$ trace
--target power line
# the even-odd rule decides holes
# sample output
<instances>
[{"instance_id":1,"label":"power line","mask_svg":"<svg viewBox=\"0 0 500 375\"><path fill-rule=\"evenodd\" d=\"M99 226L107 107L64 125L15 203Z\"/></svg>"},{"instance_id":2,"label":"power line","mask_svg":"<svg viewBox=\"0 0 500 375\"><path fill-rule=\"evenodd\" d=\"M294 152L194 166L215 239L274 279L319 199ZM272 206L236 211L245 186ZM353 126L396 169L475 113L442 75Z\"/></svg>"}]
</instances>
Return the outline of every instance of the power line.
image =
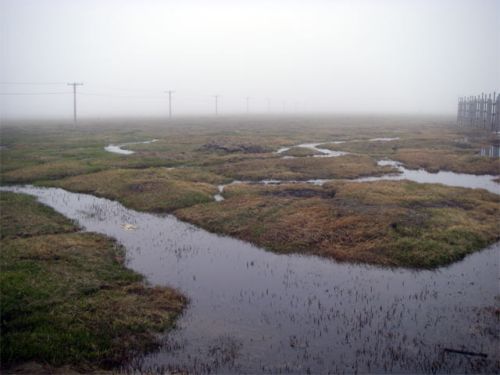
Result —
<instances>
[{"instance_id":1,"label":"power line","mask_svg":"<svg viewBox=\"0 0 500 375\"><path fill-rule=\"evenodd\" d=\"M79 95L86 96L106 97L113 98L133 99L137 99L158 100L164 100L164 98L157 96L153 97L149 96L145 96L125 95L105 94L96 93L90 92L79 92Z\"/></svg>"},{"instance_id":2,"label":"power line","mask_svg":"<svg viewBox=\"0 0 500 375\"><path fill-rule=\"evenodd\" d=\"M72 92L39 92L35 93L17 92L12 92L8 93L0 93L0 95L6 96L10 96L29 95L58 95L69 94Z\"/></svg>"},{"instance_id":3,"label":"power line","mask_svg":"<svg viewBox=\"0 0 500 375\"><path fill-rule=\"evenodd\" d=\"M133 99L157 101L163 101L165 98L164 93L168 94L168 115L171 119L173 115L173 96L176 92L172 90L167 91L139 89L131 89L97 85L90 85L86 84L86 86L97 91L90 91L82 90L78 91L78 95L87 96L103 97L121 99ZM26 85L20 91L10 88L14 91L0 92L0 97L17 96L36 96L67 95L73 93L73 102L74 106L73 115L75 123L77 122L77 86L82 86L83 83L72 82L63 84L72 86L72 91L36 91L36 87L31 88L27 87L31 85L37 86L48 85L62 85L62 82L28 82L0 81L0 88L8 89L8 85ZM201 102L208 103L213 97L214 103L215 116L219 115L221 111L222 95L211 95L186 91L182 91L182 94L176 94L175 99L179 101ZM283 99L281 106L284 113L291 111L297 112L300 108L299 103L291 104ZM246 109L246 113L250 115L250 106L260 101L248 96L239 97L245 100ZM279 104L272 103L271 98L266 98L263 102L263 110L265 110L267 105L267 112L270 113L274 107L279 107ZM30 92L33 88L34 92Z\"/></svg>"},{"instance_id":4,"label":"power line","mask_svg":"<svg viewBox=\"0 0 500 375\"><path fill-rule=\"evenodd\" d=\"M161 93L161 90L145 89L135 89L119 87L115 87L103 85L92 85L92 87L106 91L114 91L125 92L136 93L153 94L157 94Z\"/></svg>"},{"instance_id":5,"label":"power line","mask_svg":"<svg viewBox=\"0 0 500 375\"><path fill-rule=\"evenodd\" d=\"M63 85L66 83L64 82L15 82L3 81L1 82L0 83L2 85Z\"/></svg>"}]
</instances>

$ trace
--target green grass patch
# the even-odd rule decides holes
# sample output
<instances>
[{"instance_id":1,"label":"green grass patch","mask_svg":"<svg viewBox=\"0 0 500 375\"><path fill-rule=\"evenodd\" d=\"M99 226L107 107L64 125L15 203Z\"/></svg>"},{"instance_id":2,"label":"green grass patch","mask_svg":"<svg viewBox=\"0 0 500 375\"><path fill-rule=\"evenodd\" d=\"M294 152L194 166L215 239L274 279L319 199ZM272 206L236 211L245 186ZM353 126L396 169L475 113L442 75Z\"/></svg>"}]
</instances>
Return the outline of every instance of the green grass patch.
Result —
<instances>
[{"instance_id":1,"label":"green grass patch","mask_svg":"<svg viewBox=\"0 0 500 375\"><path fill-rule=\"evenodd\" d=\"M141 275L123 267L124 250L112 240L102 235L75 232L78 228L71 222L47 207L38 203L31 197L2 191L0 225L2 236L2 248L0 252L1 330L2 338L0 347L2 366L6 368L30 361L48 364L55 367L69 365L85 371L95 368L108 368L121 364L134 354L153 349L157 344L156 334L170 328L186 303L185 298L172 289L146 286Z\"/></svg>"}]
</instances>

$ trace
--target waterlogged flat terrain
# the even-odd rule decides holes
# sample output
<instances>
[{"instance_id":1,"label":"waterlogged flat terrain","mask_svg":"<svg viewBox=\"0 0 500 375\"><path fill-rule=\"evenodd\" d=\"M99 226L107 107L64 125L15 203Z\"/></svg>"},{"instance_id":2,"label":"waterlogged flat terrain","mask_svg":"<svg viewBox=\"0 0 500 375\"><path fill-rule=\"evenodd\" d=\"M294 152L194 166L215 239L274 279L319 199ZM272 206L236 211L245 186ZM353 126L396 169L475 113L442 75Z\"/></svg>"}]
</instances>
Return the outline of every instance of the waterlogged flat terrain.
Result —
<instances>
[{"instance_id":1,"label":"waterlogged flat terrain","mask_svg":"<svg viewBox=\"0 0 500 375\"><path fill-rule=\"evenodd\" d=\"M127 373L145 373L162 374L168 371L186 370L193 373L351 373L464 373L494 373L499 371L498 330L498 245L490 247L448 267L433 271L418 271L339 263L314 256L280 255L265 251L245 242L212 234L180 221L172 216L160 216L128 210L119 203L87 195L71 193L59 189L21 188L14 191L31 194L71 219L75 219L87 230L115 238L126 247L127 266L146 276L152 284L174 286L190 297L190 304L173 331L164 340L160 350L144 357L139 356L121 371ZM450 353L447 349L475 352L483 356L467 356ZM135 226L135 230L123 229L126 224Z\"/></svg>"},{"instance_id":2,"label":"waterlogged flat terrain","mask_svg":"<svg viewBox=\"0 0 500 375\"><path fill-rule=\"evenodd\" d=\"M344 181L326 183L322 186L313 186L301 184L259 185L238 184L227 186L224 191L225 201L194 206L176 211L178 217L214 232L228 234L276 251L286 253L295 252L318 255L346 261L417 267L432 267L453 262L473 251L499 240L498 221L500 214L500 196L485 191L416 183L407 181L377 181L370 184Z\"/></svg>"},{"instance_id":3,"label":"waterlogged flat terrain","mask_svg":"<svg viewBox=\"0 0 500 375\"><path fill-rule=\"evenodd\" d=\"M114 240L96 233L82 233L75 223L36 201L34 197L4 191L1 195L0 231L2 243L0 258L1 275L0 284L2 299L1 347L2 367L14 367L30 360L55 367L70 365L83 371L87 371L119 365L136 354L157 347L158 341L155 335L170 328L186 303L185 298L173 289L162 287L147 287L143 282L143 276L123 267L124 251Z\"/></svg>"},{"instance_id":4,"label":"waterlogged flat terrain","mask_svg":"<svg viewBox=\"0 0 500 375\"><path fill-rule=\"evenodd\" d=\"M82 122L77 128L52 123L10 124L1 128L2 141L0 177L4 185L28 183L92 195L76 195L60 190L20 189L37 196L64 214L79 221L85 228L114 237L126 247L129 266L147 277L153 284L176 286L193 301L181 319L180 328L166 338L160 352L146 357L138 356L124 371L190 370L196 372L388 372L498 372L497 330L498 318L498 255L500 195L500 158L483 150L497 147L498 139L490 134L459 129L447 118L360 117L249 117L245 118L178 119L173 121L131 120L112 122ZM131 211L126 208L162 214L168 213L197 226L188 225L175 219ZM463 356L444 349L472 351L482 356ZM201 229L245 240L255 245L206 232Z\"/></svg>"},{"instance_id":5,"label":"waterlogged flat terrain","mask_svg":"<svg viewBox=\"0 0 500 375\"><path fill-rule=\"evenodd\" d=\"M188 119L119 127L114 123L87 123L73 129L50 125L7 127L4 131L5 147L2 151L2 179L4 183L36 183L118 200L128 207L148 212L168 212L209 230L241 238L278 252L315 254L340 260L415 267L434 267L452 262L499 239L497 224L500 188L497 181L500 159L483 155L485 145L499 142L485 133L468 133L454 127L445 119L391 118L366 119L322 118L289 119L285 118L225 118L217 121L213 119ZM464 191L440 185L470 188ZM414 153L411 163L404 157ZM392 180L396 182L382 183L378 180ZM304 182L315 188L299 186ZM281 192L274 186L283 184Z\"/></svg>"}]
</instances>

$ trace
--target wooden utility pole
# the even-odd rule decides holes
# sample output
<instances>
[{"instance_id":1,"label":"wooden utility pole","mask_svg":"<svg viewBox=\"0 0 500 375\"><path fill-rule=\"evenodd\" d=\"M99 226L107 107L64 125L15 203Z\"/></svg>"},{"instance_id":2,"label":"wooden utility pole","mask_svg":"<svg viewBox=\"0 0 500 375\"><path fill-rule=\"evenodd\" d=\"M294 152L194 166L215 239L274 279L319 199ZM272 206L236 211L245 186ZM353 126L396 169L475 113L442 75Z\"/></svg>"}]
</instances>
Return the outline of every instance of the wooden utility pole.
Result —
<instances>
[{"instance_id":1,"label":"wooden utility pole","mask_svg":"<svg viewBox=\"0 0 500 375\"><path fill-rule=\"evenodd\" d=\"M220 96L221 95L214 95L215 103L215 114L217 117L218 113L218 100Z\"/></svg>"},{"instance_id":2,"label":"wooden utility pole","mask_svg":"<svg viewBox=\"0 0 500 375\"><path fill-rule=\"evenodd\" d=\"M77 121L77 110L76 91L76 87L79 86L83 86L83 83L79 83L75 82L66 84L73 87L74 105L74 122L76 125Z\"/></svg>"},{"instance_id":3,"label":"wooden utility pole","mask_svg":"<svg viewBox=\"0 0 500 375\"><path fill-rule=\"evenodd\" d=\"M165 92L168 93L169 97L169 118L172 118L172 94L176 91L169 90Z\"/></svg>"}]
</instances>

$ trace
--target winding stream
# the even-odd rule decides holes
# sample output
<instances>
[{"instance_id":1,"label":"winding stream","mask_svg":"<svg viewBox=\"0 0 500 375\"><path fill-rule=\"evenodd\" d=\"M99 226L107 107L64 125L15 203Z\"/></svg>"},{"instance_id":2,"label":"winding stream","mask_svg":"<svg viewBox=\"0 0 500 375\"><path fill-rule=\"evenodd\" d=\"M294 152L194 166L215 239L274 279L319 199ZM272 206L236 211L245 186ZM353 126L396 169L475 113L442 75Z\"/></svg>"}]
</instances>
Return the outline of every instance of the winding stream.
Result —
<instances>
[{"instance_id":1,"label":"winding stream","mask_svg":"<svg viewBox=\"0 0 500 375\"><path fill-rule=\"evenodd\" d=\"M420 183L430 183L441 184L449 186L471 188L481 188L500 195L500 184L494 181L498 176L488 175L477 175L458 173L446 171L440 171L436 173L430 173L423 169L413 170L405 168L400 162L389 160L380 160L376 163L381 166L391 166L397 169L399 173L387 174L380 176L365 177L349 180L356 182L365 182L385 180L408 180ZM317 185L323 185L324 183L336 181L335 179L314 179L301 181L299 180L282 180L268 179L270 180L252 181L234 181L230 184L239 183L253 183L269 185L270 184L307 183ZM344 155L349 153L320 148L316 147L323 143L304 143L292 147L303 147L321 153L312 157L335 157ZM217 201L221 201L224 199L222 194L224 189L224 185L220 185L218 194L213 197ZM400 138L373 138L368 141L392 141ZM275 152L280 154L289 150L291 147L284 147ZM336 144L346 142L344 141L330 142ZM285 156L282 158L294 158L291 156Z\"/></svg>"},{"instance_id":2,"label":"winding stream","mask_svg":"<svg viewBox=\"0 0 500 375\"><path fill-rule=\"evenodd\" d=\"M384 180L408 180L420 183L434 183L457 187L474 188L482 188L496 194L500 194L500 184L494 181L498 176L488 175L476 175L442 171L435 173L430 173L423 169L413 170L405 168L400 162L389 160L379 160L377 165L384 166L394 166L398 171L398 173L379 176L358 178L350 181L365 182ZM340 144L348 141L332 141L334 142L310 143L305 143L279 149L275 152L280 155L294 147L300 147L310 149L318 153L315 157L336 157L348 154L347 152L337 151L317 147L322 144ZM270 179L258 181L234 181L230 184L240 183L259 184L265 184L308 183L316 185L322 185L327 182L335 181L335 179L314 179L301 181L297 180L279 180ZM135 152L121 148L131 144L146 144L158 141L155 139L148 141L127 143L116 146L112 145L105 146L105 150L110 152L128 155ZM218 185L218 193L214 195L214 200L219 202L224 200L223 192L226 185ZM388 142L400 139L396 137L394 138L374 138L367 140L371 142ZM285 156L282 158L295 158L292 156ZM350 142L356 142L359 140L354 140Z\"/></svg>"},{"instance_id":3,"label":"winding stream","mask_svg":"<svg viewBox=\"0 0 500 375\"><path fill-rule=\"evenodd\" d=\"M441 184L449 186L472 188L481 188L500 195L500 184L493 180L499 176L487 175L475 175L451 172L447 171L440 171L436 173L430 173L423 169L415 170L411 170L403 167L401 163L391 160L379 160L378 165L384 166L388 165L396 167L400 173L398 174L389 174L376 177L371 177L359 178L354 181L365 182L383 180L404 180L404 179L421 183L428 183Z\"/></svg>"},{"instance_id":4,"label":"winding stream","mask_svg":"<svg viewBox=\"0 0 500 375\"><path fill-rule=\"evenodd\" d=\"M177 287L190 298L191 302L176 329L167 336L160 351L135 360L133 364L122 371L137 373L143 372L162 373L167 370L185 369L193 372L242 373L310 373L394 372L398 373L433 372L479 372L490 373L499 371L498 322L491 308L499 303L499 243L454 264L431 272L338 263L313 256L279 255L265 251L243 241L213 234L180 221L170 215L162 216L128 210L117 202L53 188L28 187L4 187L0 189L35 195L42 202L68 217L75 220L87 230L114 237L125 246L128 266L143 275L153 284ZM443 348L459 349L486 354L487 358L448 353ZM124 230L127 225L136 230Z\"/></svg>"},{"instance_id":5,"label":"winding stream","mask_svg":"<svg viewBox=\"0 0 500 375\"><path fill-rule=\"evenodd\" d=\"M383 175L383 176L357 178L351 181L364 182L387 180L408 180L420 183L442 184L450 186L463 187L473 189L485 189L495 194L500 194L500 184L493 180L498 176L486 175L475 175L443 171L436 173L431 173L423 169L414 170L405 168L401 163L393 160L379 160L377 165L389 165L397 168L399 173ZM303 143L293 146L279 148L276 153L281 154L289 150L293 147L302 147L318 152L312 157L336 157L349 154L348 152L336 151L317 147L322 144L338 144L348 142L346 141L332 141L334 142ZM296 183L307 183L315 185L322 185L335 179L314 179L302 181L294 180L289 181L281 180L239 181L234 181L230 184L239 183L275 184ZM125 155L130 155L135 152L121 148L128 145L137 144L146 144L158 141L157 139L146 141L124 143L120 145L108 145L104 149L109 152ZM223 192L226 185L219 185L217 194L214 195L214 200L220 202L224 200ZM370 142L388 142L400 139L396 137L394 138L374 138L367 140ZM294 156L283 156L287 159L294 158Z\"/></svg>"}]
</instances>

